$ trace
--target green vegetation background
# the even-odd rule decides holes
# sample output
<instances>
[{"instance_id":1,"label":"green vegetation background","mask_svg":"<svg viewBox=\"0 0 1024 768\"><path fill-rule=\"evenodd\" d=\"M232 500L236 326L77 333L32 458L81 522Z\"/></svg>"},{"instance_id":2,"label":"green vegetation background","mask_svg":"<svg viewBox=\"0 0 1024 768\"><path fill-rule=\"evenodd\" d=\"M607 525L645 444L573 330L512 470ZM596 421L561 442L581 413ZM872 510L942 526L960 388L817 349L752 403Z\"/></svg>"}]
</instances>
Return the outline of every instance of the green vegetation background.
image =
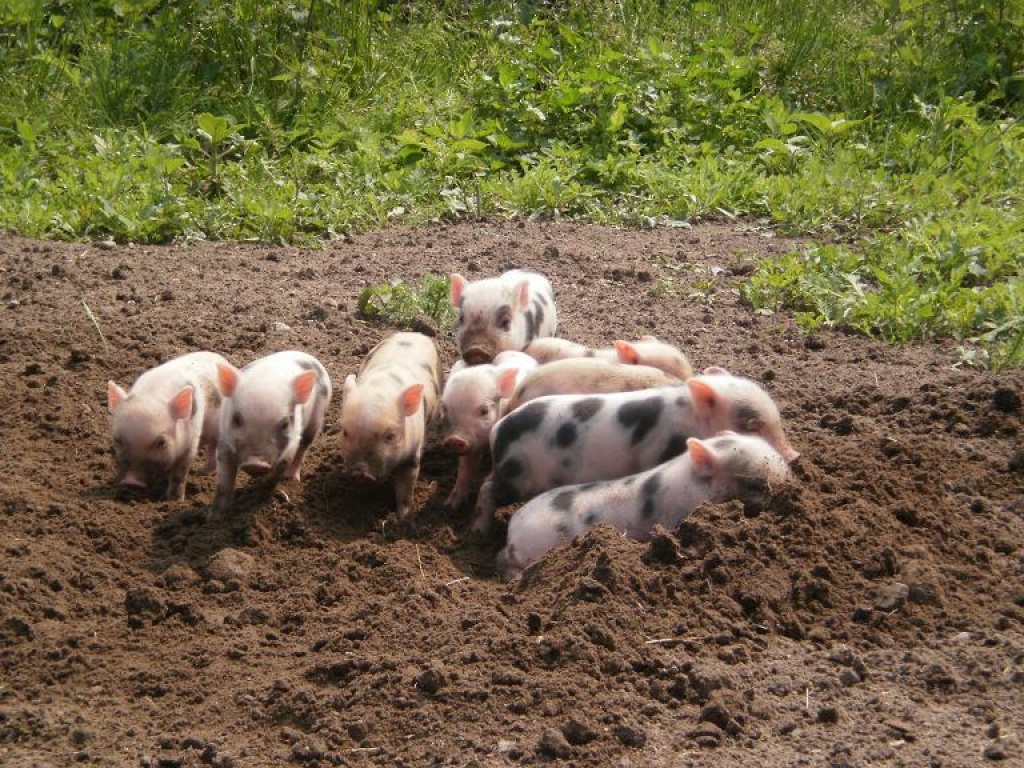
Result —
<instances>
[{"instance_id":1,"label":"green vegetation background","mask_svg":"<svg viewBox=\"0 0 1024 768\"><path fill-rule=\"evenodd\" d=\"M634 225L684 226L697 218L757 216L820 243L757 269L746 295L761 310L793 309L808 330L826 322L898 341L941 335L959 340L963 362L996 367L1024 362L1024 149L1020 120L1024 106L1024 4L1017 0L734 0L710 3L657 0L410 0L237 0L6 0L0 4L0 229L32 236L160 242L188 237L308 242L360 227L472 216L571 217Z\"/></svg>"}]
</instances>

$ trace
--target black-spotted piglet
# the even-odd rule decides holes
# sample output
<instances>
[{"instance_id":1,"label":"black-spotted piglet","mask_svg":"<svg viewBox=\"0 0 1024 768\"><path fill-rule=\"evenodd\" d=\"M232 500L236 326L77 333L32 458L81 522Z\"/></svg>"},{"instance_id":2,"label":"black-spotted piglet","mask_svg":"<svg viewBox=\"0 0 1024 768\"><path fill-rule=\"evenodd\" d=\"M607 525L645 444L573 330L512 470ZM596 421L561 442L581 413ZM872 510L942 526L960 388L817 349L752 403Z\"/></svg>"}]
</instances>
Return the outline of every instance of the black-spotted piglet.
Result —
<instances>
[{"instance_id":1,"label":"black-spotted piglet","mask_svg":"<svg viewBox=\"0 0 1024 768\"><path fill-rule=\"evenodd\" d=\"M609 524L631 538L645 541L656 524L672 531L703 503L734 499L763 503L768 494L788 480L790 473L785 460L762 438L725 432L705 441L689 437L686 453L648 471L613 480L557 488L535 497L514 514L509 522L506 545L498 557L499 570L506 579L517 579L526 568L555 546L587 531L600 523Z\"/></svg>"},{"instance_id":2,"label":"black-spotted piglet","mask_svg":"<svg viewBox=\"0 0 1024 768\"><path fill-rule=\"evenodd\" d=\"M547 278L538 273L526 270L510 270L497 277L470 282L458 274L452 274L450 293L452 304L458 311L455 333L460 356L469 365L488 363L499 353L509 350L520 351L535 338L553 336L557 329L557 317L552 287Z\"/></svg>"},{"instance_id":3,"label":"black-spotted piglet","mask_svg":"<svg viewBox=\"0 0 1024 768\"><path fill-rule=\"evenodd\" d=\"M786 440L777 406L755 382L715 370L714 374L692 377L680 386L621 393L586 395L553 395L532 400L499 420L490 434L494 471L481 488L472 529L482 531L488 529L496 507L527 499L557 486L617 478L649 469L685 451L687 437L708 438L723 430L762 436L790 463L799 455Z\"/></svg>"}]
</instances>

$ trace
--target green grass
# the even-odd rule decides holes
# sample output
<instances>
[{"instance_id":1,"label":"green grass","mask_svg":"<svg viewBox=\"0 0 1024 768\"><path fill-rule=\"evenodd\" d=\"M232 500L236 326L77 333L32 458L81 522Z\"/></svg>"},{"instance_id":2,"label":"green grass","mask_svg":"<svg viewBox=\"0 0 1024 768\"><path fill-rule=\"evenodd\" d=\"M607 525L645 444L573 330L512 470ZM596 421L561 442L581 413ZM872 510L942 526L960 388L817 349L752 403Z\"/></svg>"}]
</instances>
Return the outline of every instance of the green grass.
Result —
<instances>
[{"instance_id":1,"label":"green grass","mask_svg":"<svg viewBox=\"0 0 1024 768\"><path fill-rule=\"evenodd\" d=\"M629 224L747 215L771 218L782 231L812 235L823 244L759 268L746 293L761 310L792 309L806 326L842 325L895 341L941 336L960 339L965 362L996 367L1022 363L1022 111L1024 107L1024 7L1011 1L747 0L683 3L637 0L537 2L325 0L164 3L160 0L14 0L0 6L0 228L32 236L154 242L203 238L306 242L372 226L470 216L575 217Z\"/></svg>"},{"instance_id":2,"label":"green grass","mask_svg":"<svg viewBox=\"0 0 1024 768\"><path fill-rule=\"evenodd\" d=\"M397 278L388 283L367 286L360 294L357 304L358 313L369 320L379 320L405 327L411 327L428 318L441 330L451 330L455 317L455 311L450 302L450 283L447 277L431 274L424 277L418 287L411 286Z\"/></svg>"}]
</instances>

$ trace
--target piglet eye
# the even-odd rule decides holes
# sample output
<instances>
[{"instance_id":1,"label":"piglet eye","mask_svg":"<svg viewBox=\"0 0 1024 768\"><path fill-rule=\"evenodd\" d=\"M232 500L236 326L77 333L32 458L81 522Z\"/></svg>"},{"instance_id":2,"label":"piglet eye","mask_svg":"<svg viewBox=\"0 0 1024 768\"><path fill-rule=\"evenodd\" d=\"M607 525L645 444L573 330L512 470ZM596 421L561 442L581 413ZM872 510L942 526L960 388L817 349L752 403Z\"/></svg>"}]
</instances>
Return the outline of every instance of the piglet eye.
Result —
<instances>
[{"instance_id":1,"label":"piglet eye","mask_svg":"<svg viewBox=\"0 0 1024 768\"><path fill-rule=\"evenodd\" d=\"M490 406L486 403L479 406L478 412L480 416L485 416L489 415L490 411Z\"/></svg>"},{"instance_id":2,"label":"piglet eye","mask_svg":"<svg viewBox=\"0 0 1024 768\"><path fill-rule=\"evenodd\" d=\"M243 422L243 418L239 412L235 412L232 416L231 421L232 426L238 428L242 426Z\"/></svg>"},{"instance_id":3,"label":"piglet eye","mask_svg":"<svg viewBox=\"0 0 1024 768\"><path fill-rule=\"evenodd\" d=\"M457 325L462 325L464 321L464 316L462 312L461 311L458 315L456 322Z\"/></svg>"},{"instance_id":4,"label":"piglet eye","mask_svg":"<svg viewBox=\"0 0 1024 768\"><path fill-rule=\"evenodd\" d=\"M500 330L505 331L509 331L511 326L511 317L503 317L498 324Z\"/></svg>"},{"instance_id":5,"label":"piglet eye","mask_svg":"<svg viewBox=\"0 0 1024 768\"><path fill-rule=\"evenodd\" d=\"M167 439L163 436L157 436L152 443L152 448L157 450L165 448L167 444Z\"/></svg>"},{"instance_id":6,"label":"piglet eye","mask_svg":"<svg viewBox=\"0 0 1024 768\"><path fill-rule=\"evenodd\" d=\"M397 438L397 432L394 430L388 430L383 433L382 438L385 443L394 443Z\"/></svg>"},{"instance_id":7,"label":"piglet eye","mask_svg":"<svg viewBox=\"0 0 1024 768\"><path fill-rule=\"evenodd\" d=\"M290 426L290 421L287 417L278 422L277 428L278 432L282 433L286 433Z\"/></svg>"}]
</instances>

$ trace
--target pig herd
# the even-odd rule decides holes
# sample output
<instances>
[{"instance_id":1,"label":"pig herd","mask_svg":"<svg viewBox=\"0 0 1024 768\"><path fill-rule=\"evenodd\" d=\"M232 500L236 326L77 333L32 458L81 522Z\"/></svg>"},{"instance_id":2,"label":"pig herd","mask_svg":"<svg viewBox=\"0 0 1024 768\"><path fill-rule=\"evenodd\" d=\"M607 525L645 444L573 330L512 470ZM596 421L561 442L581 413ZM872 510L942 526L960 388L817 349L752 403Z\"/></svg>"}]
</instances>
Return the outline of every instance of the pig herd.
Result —
<instances>
[{"instance_id":1,"label":"pig herd","mask_svg":"<svg viewBox=\"0 0 1024 768\"><path fill-rule=\"evenodd\" d=\"M436 344L422 333L396 332L372 349L357 372L344 378L339 419L341 458L347 474L373 482L393 481L398 518L409 517L429 427L437 419L445 425L444 447L459 455L457 479L445 505L460 509L478 491L472 531L487 532L498 507L523 502L509 520L506 545L498 557L499 572L511 580L552 548L604 521L634 538L644 539L657 523L671 530L704 501L758 500L789 479L788 464L800 455L787 442L776 403L754 382L712 366L697 376L680 350L651 336L597 350L557 337L557 314L551 282L537 272L515 269L496 277L469 282L459 274L451 276L451 300L458 313L455 335L460 357L445 380ZM217 472L211 518L223 517L229 511L238 471L264 478L269 488L282 480L299 480L303 457L324 426L333 386L325 366L310 355L294 349L260 358L239 369L213 351L184 354L140 375L128 392L109 381L108 400L119 483L126 487L162 489L166 498L183 500L189 469L202 446L208 472Z\"/></svg>"}]
</instances>

